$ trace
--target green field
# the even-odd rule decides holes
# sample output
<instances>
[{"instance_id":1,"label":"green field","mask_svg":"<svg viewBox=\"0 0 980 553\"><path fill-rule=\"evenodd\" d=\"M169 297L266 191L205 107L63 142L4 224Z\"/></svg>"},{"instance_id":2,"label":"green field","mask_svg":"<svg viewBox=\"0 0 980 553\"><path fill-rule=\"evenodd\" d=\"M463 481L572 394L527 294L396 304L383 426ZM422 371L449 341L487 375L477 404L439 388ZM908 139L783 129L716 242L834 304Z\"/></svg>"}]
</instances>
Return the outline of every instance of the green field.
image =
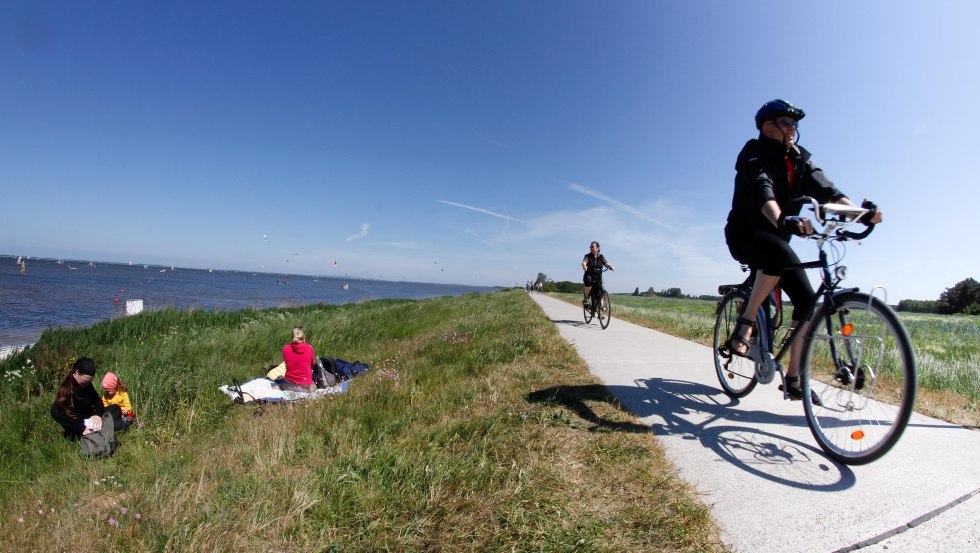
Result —
<instances>
[{"instance_id":1,"label":"green field","mask_svg":"<svg viewBox=\"0 0 980 553\"><path fill-rule=\"evenodd\" d=\"M0 542L6 551L664 551L725 551L708 510L667 461L648 427L631 418L596 379L525 292L505 292L419 301L383 300L345 306L317 306L217 313L167 310L104 322L87 329L46 331L35 346L0 363L0 518ZM112 370L129 384L141 426L121 435L122 447L110 460L82 460L77 443L66 441L48 413L56 384L75 358L93 356L101 371ZM303 326L317 352L370 363L373 370L353 380L348 393L314 402L235 406L217 390L219 385L263 375L296 324Z\"/></svg>"}]
</instances>

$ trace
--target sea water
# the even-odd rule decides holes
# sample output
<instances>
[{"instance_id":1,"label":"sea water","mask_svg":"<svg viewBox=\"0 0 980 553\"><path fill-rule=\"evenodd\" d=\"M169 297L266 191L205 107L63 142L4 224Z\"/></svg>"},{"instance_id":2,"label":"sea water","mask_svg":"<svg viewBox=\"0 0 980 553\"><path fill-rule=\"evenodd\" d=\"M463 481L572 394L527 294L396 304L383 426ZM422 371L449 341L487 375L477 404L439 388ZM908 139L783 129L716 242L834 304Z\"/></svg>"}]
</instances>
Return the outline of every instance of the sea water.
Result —
<instances>
[{"instance_id":1,"label":"sea water","mask_svg":"<svg viewBox=\"0 0 980 553\"><path fill-rule=\"evenodd\" d=\"M437 296L455 296L470 292L489 292L495 288L458 285L369 280L185 268L154 265L137 265L45 259L25 259L26 268L22 273L16 257L0 256L0 349L34 343L46 328L87 326L113 317L125 315L127 300L142 300L145 311L172 307L178 309L229 310L293 306L321 303L337 304L384 298L420 299Z\"/></svg>"}]
</instances>

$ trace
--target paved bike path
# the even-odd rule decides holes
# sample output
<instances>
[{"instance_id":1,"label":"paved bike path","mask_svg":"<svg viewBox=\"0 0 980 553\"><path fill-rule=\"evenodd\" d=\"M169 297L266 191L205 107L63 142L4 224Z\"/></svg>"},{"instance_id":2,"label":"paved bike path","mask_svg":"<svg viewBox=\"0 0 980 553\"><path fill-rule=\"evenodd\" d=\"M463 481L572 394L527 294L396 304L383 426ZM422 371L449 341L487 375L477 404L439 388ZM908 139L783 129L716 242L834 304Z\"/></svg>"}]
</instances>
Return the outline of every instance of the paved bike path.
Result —
<instances>
[{"instance_id":1,"label":"paved bike path","mask_svg":"<svg viewBox=\"0 0 980 553\"><path fill-rule=\"evenodd\" d=\"M719 389L710 348L617 319L613 297L613 320L606 330L583 321L581 308L539 293L531 296L557 326L561 336L572 345L593 372L633 415L648 423L683 478L694 485L722 528L722 540L737 553L773 552L900 551L958 552L980 550L980 433L915 413L898 444L885 457L867 465L851 467L829 460L815 442L806 423L801 403L783 400L776 383L758 386L748 397L733 401Z\"/></svg>"}]
</instances>

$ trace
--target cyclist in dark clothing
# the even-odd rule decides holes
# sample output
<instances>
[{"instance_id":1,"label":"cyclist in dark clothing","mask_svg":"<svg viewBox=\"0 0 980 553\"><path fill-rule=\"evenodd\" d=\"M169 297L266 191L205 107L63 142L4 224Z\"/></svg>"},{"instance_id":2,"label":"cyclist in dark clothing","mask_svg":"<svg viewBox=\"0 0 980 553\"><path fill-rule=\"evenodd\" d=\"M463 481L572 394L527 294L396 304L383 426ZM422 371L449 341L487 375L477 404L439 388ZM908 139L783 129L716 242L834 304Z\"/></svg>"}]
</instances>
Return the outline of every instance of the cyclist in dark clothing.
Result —
<instances>
[{"instance_id":1,"label":"cyclist in dark clothing","mask_svg":"<svg viewBox=\"0 0 980 553\"><path fill-rule=\"evenodd\" d=\"M584 273L583 279L584 291L583 305L588 305L591 291L593 284L601 284L601 274L603 266L614 271L613 266L609 263L600 252L600 246L598 242L594 241L590 243L590 251L583 257L582 266Z\"/></svg>"},{"instance_id":2,"label":"cyclist in dark clothing","mask_svg":"<svg viewBox=\"0 0 980 553\"><path fill-rule=\"evenodd\" d=\"M784 100L773 100L763 105L754 117L760 137L747 141L737 159L734 193L725 231L726 242L733 258L757 270L750 298L727 343L728 350L738 355L746 355L749 351L758 309L779 282L794 305L792 327L800 324L816 297L804 269L783 270L790 265L801 262L788 243L792 235L806 236L814 232L810 219L799 216L800 206L790 207L790 199L808 195L821 203L833 202L854 205L825 175L812 161L808 151L797 145L799 121L805 116L803 110ZM802 397L798 376L802 331L791 345L790 360L786 375L787 392L794 400ZM864 223L881 223L881 211L868 202L872 212L865 216Z\"/></svg>"}]
</instances>

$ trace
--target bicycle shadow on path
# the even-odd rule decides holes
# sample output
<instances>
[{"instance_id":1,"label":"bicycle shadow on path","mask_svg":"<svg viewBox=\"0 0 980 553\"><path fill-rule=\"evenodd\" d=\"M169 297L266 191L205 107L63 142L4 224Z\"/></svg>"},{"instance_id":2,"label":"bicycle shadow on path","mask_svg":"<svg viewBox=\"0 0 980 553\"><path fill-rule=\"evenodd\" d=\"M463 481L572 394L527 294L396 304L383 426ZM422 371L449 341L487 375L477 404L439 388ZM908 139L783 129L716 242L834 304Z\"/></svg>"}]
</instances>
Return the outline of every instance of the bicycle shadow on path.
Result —
<instances>
[{"instance_id":1,"label":"bicycle shadow on path","mask_svg":"<svg viewBox=\"0 0 980 553\"><path fill-rule=\"evenodd\" d=\"M585 321L580 319L578 320L552 320L553 323L559 324L568 325L579 328L592 328L599 331L603 330L599 325L597 320L594 319L593 322L589 323L583 322Z\"/></svg>"},{"instance_id":2,"label":"bicycle shadow on path","mask_svg":"<svg viewBox=\"0 0 980 553\"><path fill-rule=\"evenodd\" d=\"M530 393L526 399L533 403L552 403L564 406L582 419L594 425L588 431L652 432L662 438L673 436L697 442L718 456L707 463L721 461L755 476L788 487L824 492L840 491L855 486L856 476L850 469L827 458L819 448L779 433L758 428L762 425L807 428L803 415L786 416L764 411L737 409L740 401L729 397L719 390L698 383L660 378L636 379L636 386L610 385L558 386ZM651 425L605 420L587 405L597 401L612 403L646 422L653 418Z\"/></svg>"}]
</instances>

